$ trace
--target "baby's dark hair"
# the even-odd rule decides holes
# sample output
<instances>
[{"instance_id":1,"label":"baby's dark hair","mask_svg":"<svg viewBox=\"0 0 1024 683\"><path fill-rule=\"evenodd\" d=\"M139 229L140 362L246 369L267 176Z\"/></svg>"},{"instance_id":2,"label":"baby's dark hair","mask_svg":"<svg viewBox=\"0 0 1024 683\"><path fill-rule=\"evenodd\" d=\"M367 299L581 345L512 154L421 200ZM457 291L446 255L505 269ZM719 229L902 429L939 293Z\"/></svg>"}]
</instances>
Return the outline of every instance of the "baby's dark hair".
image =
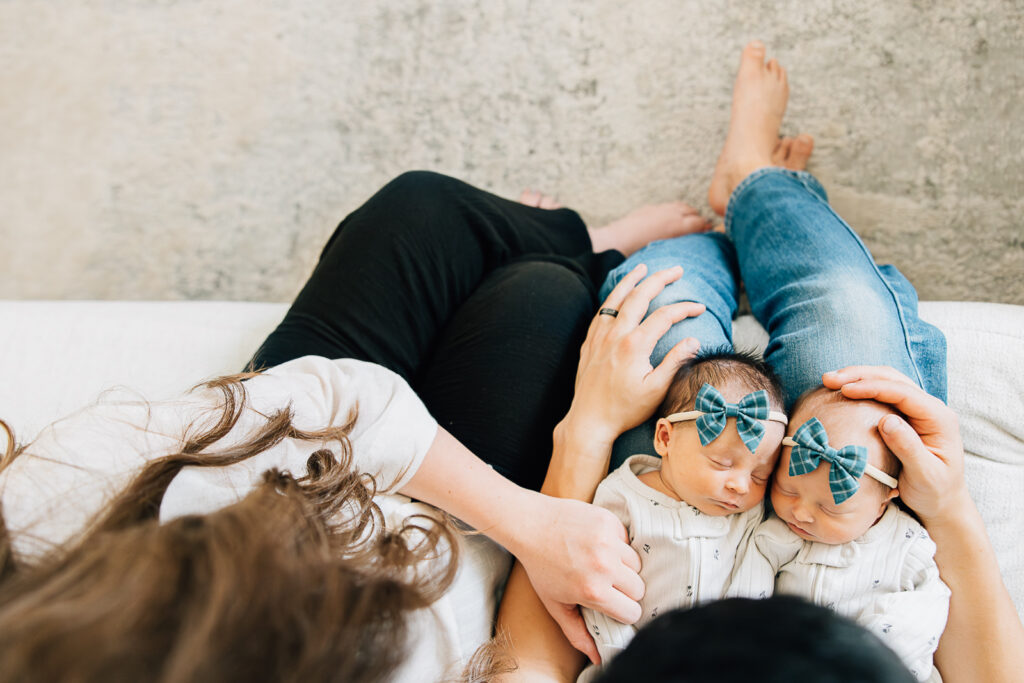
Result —
<instances>
[{"instance_id":1,"label":"baby's dark hair","mask_svg":"<svg viewBox=\"0 0 1024 683\"><path fill-rule=\"evenodd\" d=\"M764 390L768 393L771 409L784 412L784 401L781 383L771 366L758 354L752 351L736 350L726 346L703 350L681 364L677 370L657 414L660 418L676 412L694 409L698 392L705 383L719 388L730 382L737 382L748 387L751 391Z\"/></svg>"}]
</instances>

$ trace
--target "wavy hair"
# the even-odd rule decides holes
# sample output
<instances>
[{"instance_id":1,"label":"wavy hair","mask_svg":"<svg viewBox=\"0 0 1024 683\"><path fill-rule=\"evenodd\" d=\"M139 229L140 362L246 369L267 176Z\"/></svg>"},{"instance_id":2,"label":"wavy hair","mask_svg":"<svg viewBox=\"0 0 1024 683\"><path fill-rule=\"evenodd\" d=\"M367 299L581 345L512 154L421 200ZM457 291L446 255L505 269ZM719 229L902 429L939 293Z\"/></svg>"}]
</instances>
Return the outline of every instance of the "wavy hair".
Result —
<instances>
[{"instance_id":1,"label":"wavy hair","mask_svg":"<svg viewBox=\"0 0 1024 683\"><path fill-rule=\"evenodd\" d=\"M386 681L404 658L410 637L406 613L432 604L452 584L457 568L457 543L450 527L427 516L409 517L399 529L385 529L381 509L375 504L376 482L354 468L348 435L356 421L355 410L344 424L309 433L293 427L291 408L273 414L241 443L216 448L247 409L244 383L251 374L221 378L198 386L221 392L212 426L187 429L178 452L153 460L108 504L77 538L32 564L17 562L0 513L0 681L104 681L108 680L201 681ZM325 445L308 457L306 474L298 478L274 469L265 473L261 484L241 501L209 514L186 516L161 525L156 518L165 489L183 466L218 467L235 463L273 447L285 439L320 441ZM1 423L9 438L0 471L26 452L6 424Z\"/></svg>"}]
</instances>

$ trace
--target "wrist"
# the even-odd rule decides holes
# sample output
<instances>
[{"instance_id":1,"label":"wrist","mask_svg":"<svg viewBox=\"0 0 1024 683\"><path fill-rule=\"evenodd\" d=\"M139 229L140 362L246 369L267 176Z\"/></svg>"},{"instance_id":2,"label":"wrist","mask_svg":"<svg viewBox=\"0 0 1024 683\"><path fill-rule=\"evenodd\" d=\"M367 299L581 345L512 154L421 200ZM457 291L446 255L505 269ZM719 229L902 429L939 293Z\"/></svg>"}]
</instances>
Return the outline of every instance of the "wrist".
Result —
<instances>
[{"instance_id":1,"label":"wrist","mask_svg":"<svg viewBox=\"0 0 1024 683\"><path fill-rule=\"evenodd\" d=\"M611 447L622 431L613 428L609 428L606 422L594 419L585 418L571 411L555 426L553 434L554 448L555 455L567 455L574 458L598 457L593 454L610 453Z\"/></svg>"},{"instance_id":2,"label":"wrist","mask_svg":"<svg viewBox=\"0 0 1024 683\"><path fill-rule=\"evenodd\" d=\"M921 520L931 535L935 536L937 532L954 531L979 524L984 528L980 513L965 487L945 498L942 505L933 514L927 515L919 514Z\"/></svg>"},{"instance_id":3,"label":"wrist","mask_svg":"<svg viewBox=\"0 0 1024 683\"><path fill-rule=\"evenodd\" d=\"M607 474L613 442L618 435L607 431L587 429L581 422L573 422L568 419L556 426L553 436L553 452L541 492L549 496L574 499L591 502L598 483Z\"/></svg>"},{"instance_id":4,"label":"wrist","mask_svg":"<svg viewBox=\"0 0 1024 683\"><path fill-rule=\"evenodd\" d=\"M508 501L500 522L494 529L494 533L487 534L522 562L524 552L532 548L531 543L536 543L537 532L536 523L545 521L546 517L541 509L544 501L547 497L540 493L519 487L517 491Z\"/></svg>"}]
</instances>

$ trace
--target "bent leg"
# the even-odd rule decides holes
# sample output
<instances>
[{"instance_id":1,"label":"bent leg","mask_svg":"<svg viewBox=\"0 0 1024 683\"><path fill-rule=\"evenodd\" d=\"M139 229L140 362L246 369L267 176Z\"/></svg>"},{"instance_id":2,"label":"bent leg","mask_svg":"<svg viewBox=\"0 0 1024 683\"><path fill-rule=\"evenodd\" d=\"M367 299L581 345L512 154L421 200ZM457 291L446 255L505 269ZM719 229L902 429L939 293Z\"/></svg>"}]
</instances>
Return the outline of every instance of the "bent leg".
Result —
<instances>
[{"instance_id":1,"label":"bent leg","mask_svg":"<svg viewBox=\"0 0 1024 683\"><path fill-rule=\"evenodd\" d=\"M250 361L249 368L266 368L307 354L356 358L380 363L411 381L432 349L436 335L487 274L512 259L525 254L558 254L568 256L591 252L586 227L575 212L568 209L548 210L527 206L492 195L460 181L430 172L409 172L395 179L349 216L337 228L324 249L318 265L283 320Z\"/></svg>"},{"instance_id":2,"label":"bent leg","mask_svg":"<svg viewBox=\"0 0 1024 683\"><path fill-rule=\"evenodd\" d=\"M726 215L726 227L735 244L740 268L753 313L771 336L765 355L783 381L788 406L803 392L820 384L822 373L853 364L888 365L900 370L934 396L946 400L946 345L941 331L918 318L916 290L893 266L878 267L858 235L830 208L825 191L814 177L805 172L765 167L749 175L732 191Z\"/></svg>"},{"instance_id":3,"label":"bent leg","mask_svg":"<svg viewBox=\"0 0 1024 683\"><path fill-rule=\"evenodd\" d=\"M518 260L494 271L475 290L440 333L433 353L412 385L437 421L484 461L515 483L536 490L541 486L552 450L552 431L570 405L580 348L595 310L595 289L588 276L571 262L555 258L542 261Z\"/></svg>"},{"instance_id":4,"label":"bent leg","mask_svg":"<svg viewBox=\"0 0 1024 683\"><path fill-rule=\"evenodd\" d=\"M695 337L703 349L732 347L732 319L737 307L739 272L735 251L730 240L720 233L700 233L651 243L631 256L618 267L611 271L602 286L599 296L602 301L617 283L638 264L645 263L650 273L680 265L685 269L682 278L666 287L652 302L648 310L648 315L661 306L682 301L691 301L706 304L706 313L676 323L659 341L651 356L652 367L659 364L671 348L687 337ZM655 416L616 439L611 460L611 469L615 468L631 455L638 453L656 454L653 444Z\"/></svg>"}]
</instances>

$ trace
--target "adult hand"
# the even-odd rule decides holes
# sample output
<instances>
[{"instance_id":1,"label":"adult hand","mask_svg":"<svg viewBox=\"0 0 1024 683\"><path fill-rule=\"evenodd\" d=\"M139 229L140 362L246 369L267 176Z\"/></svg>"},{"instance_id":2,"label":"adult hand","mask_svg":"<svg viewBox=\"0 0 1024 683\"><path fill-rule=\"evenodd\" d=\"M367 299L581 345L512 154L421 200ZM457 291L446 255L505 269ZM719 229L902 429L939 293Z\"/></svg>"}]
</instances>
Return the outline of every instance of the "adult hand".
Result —
<instances>
[{"instance_id":1,"label":"adult hand","mask_svg":"<svg viewBox=\"0 0 1024 683\"><path fill-rule=\"evenodd\" d=\"M641 565L639 556L629 545L624 527L612 512L583 502L534 494L536 499L527 518L521 542L511 551L519 558L538 596L572 645L596 663L600 661L598 652L576 605L593 608L627 624L635 623L642 615L638 600L644 595L644 585L638 574Z\"/></svg>"},{"instance_id":2,"label":"adult hand","mask_svg":"<svg viewBox=\"0 0 1024 683\"><path fill-rule=\"evenodd\" d=\"M625 276L607 297L601 308L618 311L617 316L599 314L593 320L582 348L573 401L567 419L591 435L593 440L609 444L622 433L647 419L663 398L679 363L696 353L700 344L693 338L684 339L669 351L656 369L650 363L650 355L658 341L674 323L705 312L704 304L684 302L662 306L644 319L651 301L669 284L682 277L683 269L679 266L654 273L645 279L646 266L642 263Z\"/></svg>"},{"instance_id":3,"label":"adult hand","mask_svg":"<svg viewBox=\"0 0 1024 683\"><path fill-rule=\"evenodd\" d=\"M960 514L961 504L970 504L964 476L964 452L957 418L954 412L940 400L928 394L908 378L892 368L872 366L853 366L823 375L824 386L841 390L844 396L853 399L871 399L891 405L906 416L906 420L894 415L888 415L879 421L879 430L883 439L903 465L899 480L900 497L926 524Z\"/></svg>"}]
</instances>

